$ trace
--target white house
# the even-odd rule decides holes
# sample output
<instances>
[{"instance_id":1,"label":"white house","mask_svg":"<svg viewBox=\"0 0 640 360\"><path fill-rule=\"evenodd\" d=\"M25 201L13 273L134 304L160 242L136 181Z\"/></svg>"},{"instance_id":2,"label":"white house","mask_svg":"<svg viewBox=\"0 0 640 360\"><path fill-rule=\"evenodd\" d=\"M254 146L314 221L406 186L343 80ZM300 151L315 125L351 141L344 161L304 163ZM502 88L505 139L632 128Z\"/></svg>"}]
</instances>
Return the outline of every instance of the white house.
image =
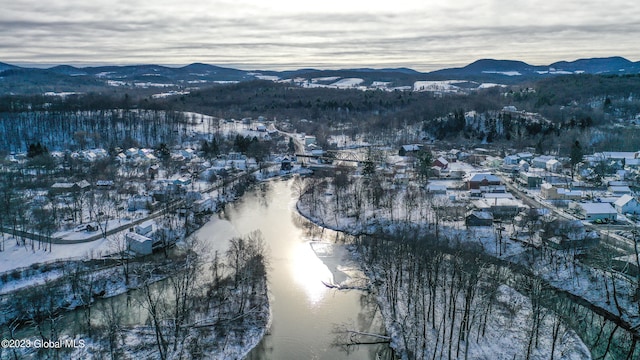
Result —
<instances>
[{"instance_id":1,"label":"white house","mask_svg":"<svg viewBox=\"0 0 640 360\"><path fill-rule=\"evenodd\" d=\"M625 185L618 186L616 185L611 185L608 187L608 191L615 195L620 195L631 194L631 190L629 186Z\"/></svg>"},{"instance_id":2,"label":"white house","mask_svg":"<svg viewBox=\"0 0 640 360\"><path fill-rule=\"evenodd\" d=\"M533 158L531 161L531 165L536 168L546 169L547 167L547 162L550 160L556 159L552 156L544 155Z\"/></svg>"},{"instance_id":3,"label":"white house","mask_svg":"<svg viewBox=\"0 0 640 360\"><path fill-rule=\"evenodd\" d=\"M516 165L519 163L520 159L517 155L508 155L503 159L503 163L506 165Z\"/></svg>"},{"instance_id":4,"label":"white house","mask_svg":"<svg viewBox=\"0 0 640 360\"><path fill-rule=\"evenodd\" d=\"M118 153L116 156L116 161L120 163L121 164L125 163L127 159L127 155L124 153Z\"/></svg>"},{"instance_id":5,"label":"white house","mask_svg":"<svg viewBox=\"0 0 640 360\"><path fill-rule=\"evenodd\" d=\"M152 247L153 243L152 239L134 232L127 232L125 236L127 243L128 248L132 251L139 255L148 255L152 253Z\"/></svg>"},{"instance_id":6,"label":"white house","mask_svg":"<svg viewBox=\"0 0 640 360\"><path fill-rule=\"evenodd\" d=\"M137 148L130 148L126 150L125 153L128 158L131 158L139 156L139 149Z\"/></svg>"},{"instance_id":7,"label":"white house","mask_svg":"<svg viewBox=\"0 0 640 360\"><path fill-rule=\"evenodd\" d=\"M615 201L614 205L617 211L622 214L640 214L640 202L634 197L630 195L626 194Z\"/></svg>"},{"instance_id":8,"label":"white house","mask_svg":"<svg viewBox=\"0 0 640 360\"><path fill-rule=\"evenodd\" d=\"M533 158L533 154L529 152L521 152L516 154L521 160L529 161L530 160Z\"/></svg>"},{"instance_id":9,"label":"white house","mask_svg":"<svg viewBox=\"0 0 640 360\"><path fill-rule=\"evenodd\" d=\"M579 203L575 202L571 204L570 203L570 207L578 210L584 218L586 220L592 221L599 220L615 221L617 218L617 212L615 208L609 203Z\"/></svg>"},{"instance_id":10,"label":"white house","mask_svg":"<svg viewBox=\"0 0 640 360\"><path fill-rule=\"evenodd\" d=\"M141 223L135 226L135 231L137 234L145 236L153 232L154 223L156 223L152 220L148 220L146 221Z\"/></svg>"},{"instance_id":11,"label":"white house","mask_svg":"<svg viewBox=\"0 0 640 360\"><path fill-rule=\"evenodd\" d=\"M551 172L557 172L561 170L562 165L558 160L554 159L551 159L546 162L546 169Z\"/></svg>"},{"instance_id":12,"label":"white house","mask_svg":"<svg viewBox=\"0 0 640 360\"><path fill-rule=\"evenodd\" d=\"M207 212L214 211L215 209L215 205L212 198L208 197L204 197L204 198L197 200L193 202L193 208L195 212Z\"/></svg>"}]
</instances>

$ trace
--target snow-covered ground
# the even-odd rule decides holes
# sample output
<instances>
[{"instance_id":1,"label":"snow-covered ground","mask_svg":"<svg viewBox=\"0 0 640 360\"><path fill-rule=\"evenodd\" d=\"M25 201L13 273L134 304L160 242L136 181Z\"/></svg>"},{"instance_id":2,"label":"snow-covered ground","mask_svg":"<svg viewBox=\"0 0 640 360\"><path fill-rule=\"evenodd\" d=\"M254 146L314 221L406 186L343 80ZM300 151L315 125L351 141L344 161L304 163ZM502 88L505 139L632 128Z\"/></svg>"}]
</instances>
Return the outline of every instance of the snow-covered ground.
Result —
<instances>
[{"instance_id":1,"label":"snow-covered ground","mask_svg":"<svg viewBox=\"0 0 640 360\"><path fill-rule=\"evenodd\" d=\"M449 80L446 81L416 81L413 86L413 91L419 91L442 92L456 92L460 90L459 86L452 85L461 81Z\"/></svg>"},{"instance_id":2,"label":"snow-covered ground","mask_svg":"<svg viewBox=\"0 0 640 360\"><path fill-rule=\"evenodd\" d=\"M357 86L364 82L364 80L360 78L345 78L337 81L331 84L330 86L343 89L346 88L352 88Z\"/></svg>"},{"instance_id":3,"label":"snow-covered ground","mask_svg":"<svg viewBox=\"0 0 640 360\"><path fill-rule=\"evenodd\" d=\"M65 245L51 244L51 251L38 250L38 243L35 244L35 249L31 249L30 240L28 246L24 246L16 245L15 239L8 234L4 234L4 239L5 251L0 252L0 273L11 271L11 270L25 268L37 263L49 263L63 260L82 259L93 259L98 258L116 251L113 242L108 239L101 239L91 242ZM4 287L1 291L5 291Z\"/></svg>"},{"instance_id":4,"label":"snow-covered ground","mask_svg":"<svg viewBox=\"0 0 640 360\"><path fill-rule=\"evenodd\" d=\"M637 304L632 301L634 287L629 280L612 272L594 269L577 261L570 252L546 248L544 256L540 254L534 255L537 250L532 250L525 244L529 240L522 237L527 231L511 225L503 231L501 241L494 227L484 227L466 228L463 221L456 220L443 222L441 217L439 228L440 237L454 243L466 243L478 245L484 253L532 270L535 275L557 289L585 299L588 303L605 310L614 316L618 316L632 327L640 325L640 319L637 314ZM336 230L357 233L368 232L383 228L392 233L394 226L402 227L404 222L408 221L425 229L429 228L429 219L433 219L433 215L429 215L431 210L423 208L419 204L413 207L407 206L408 190L401 186L393 201L393 222L387 206L376 209L366 205L361 208L359 218L351 211L347 217L344 209L335 210L335 189L329 187L324 194L320 194L312 210L308 202L302 201L298 202L298 209L303 215L319 225ZM448 187L456 182L433 180ZM516 232L520 233L519 241L512 240ZM449 203L448 196L443 196L441 201ZM463 163L452 163L459 166ZM432 223L430 232L434 230Z\"/></svg>"}]
</instances>

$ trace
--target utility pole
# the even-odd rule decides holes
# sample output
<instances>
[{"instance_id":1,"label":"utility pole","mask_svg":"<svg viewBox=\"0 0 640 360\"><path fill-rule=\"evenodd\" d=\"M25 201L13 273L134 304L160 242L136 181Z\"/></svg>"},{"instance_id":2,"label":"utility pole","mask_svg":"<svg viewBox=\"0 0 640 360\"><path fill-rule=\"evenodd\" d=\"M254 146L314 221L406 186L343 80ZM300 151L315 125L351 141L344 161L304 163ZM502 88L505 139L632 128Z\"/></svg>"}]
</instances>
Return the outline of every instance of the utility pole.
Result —
<instances>
[{"instance_id":1,"label":"utility pole","mask_svg":"<svg viewBox=\"0 0 640 360\"><path fill-rule=\"evenodd\" d=\"M638 311L640 314L640 259L638 247L638 231L635 227L631 232L633 235L635 260L637 268L636 269L636 282L637 280L635 295L635 300L638 305Z\"/></svg>"},{"instance_id":2,"label":"utility pole","mask_svg":"<svg viewBox=\"0 0 640 360\"><path fill-rule=\"evenodd\" d=\"M494 220L494 222L495 227L496 225L496 230L498 234L496 238L496 248L497 246L496 254L497 252L499 256L502 256L502 231L506 229L502 226L502 220L498 219Z\"/></svg>"}]
</instances>

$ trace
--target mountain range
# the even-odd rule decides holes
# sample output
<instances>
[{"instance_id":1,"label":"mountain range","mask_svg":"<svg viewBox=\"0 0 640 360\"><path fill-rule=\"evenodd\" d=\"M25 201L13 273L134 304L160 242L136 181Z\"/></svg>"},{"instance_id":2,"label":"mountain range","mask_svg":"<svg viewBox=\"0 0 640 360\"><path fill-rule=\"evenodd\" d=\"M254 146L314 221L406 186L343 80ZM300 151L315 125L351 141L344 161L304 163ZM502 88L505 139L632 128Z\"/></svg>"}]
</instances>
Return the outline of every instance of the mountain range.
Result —
<instances>
[{"instance_id":1,"label":"mountain range","mask_svg":"<svg viewBox=\"0 0 640 360\"><path fill-rule=\"evenodd\" d=\"M420 72L407 68L393 68L379 69L363 68L332 70L304 69L288 71L272 71L264 70L248 71L199 63L178 67L146 65L81 67L61 65L45 69L22 67L0 62L0 94L15 93L43 93L49 91L87 91L103 87L170 88L191 88L213 83L237 82L259 79L277 81L289 81L314 85L341 87L337 82L343 81L344 87L364 86L369 87L381 84L389 88L412 88L416 82L454 80L481 83L513 84L553 76L572 74L598 74L617 75L636 74L640 73L640 62L633 62L622 57L582 59L568 62L562 61L543 66L531 65L521 61L485 59L478 60L464 67L443 69L431 72Z\"/></svg>"}]
</instances>

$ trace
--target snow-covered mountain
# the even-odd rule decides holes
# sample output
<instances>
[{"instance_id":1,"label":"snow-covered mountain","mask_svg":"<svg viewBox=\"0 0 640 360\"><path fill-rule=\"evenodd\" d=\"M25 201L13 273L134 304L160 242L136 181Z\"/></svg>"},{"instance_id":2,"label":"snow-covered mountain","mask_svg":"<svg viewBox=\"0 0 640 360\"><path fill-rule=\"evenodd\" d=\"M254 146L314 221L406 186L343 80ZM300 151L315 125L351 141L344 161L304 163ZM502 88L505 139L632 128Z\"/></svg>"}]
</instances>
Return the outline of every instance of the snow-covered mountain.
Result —
<instances>
[{"instance_id":1,"label":"snow-covered mountain","mask_svg":"<svg viewBox=\"0 0 640 360\"><path fill-rule=\"evenodd\" d=\"M471 82L477 85L490 83L510 84L552 76L571 74L640 74L640 62L634 62L621 57L583 59L557 62L549 65L532 65L521 61L486 59L478 60L464 67L444 69L425 73L406 68L393 68L379 69L363 68L332 70L302 69L290 71L271 71L267 70L247 71L199 63L178 67L150 65L80 67L61 65L45 69L24 68L0 62L0 93L26 93L42 91L44 89L51 91L75 91L79 85L88 84L93 88L97 86L152 87L169 87L192 88L214 83L238 82L258 79L276 81L286 81L309 87L328 86L338 83L340 88L351 87L344 85L347 79L359 79L348 83L359 88L415 89L416 82L453 80Z\"/></svg>"}]
</instances>

